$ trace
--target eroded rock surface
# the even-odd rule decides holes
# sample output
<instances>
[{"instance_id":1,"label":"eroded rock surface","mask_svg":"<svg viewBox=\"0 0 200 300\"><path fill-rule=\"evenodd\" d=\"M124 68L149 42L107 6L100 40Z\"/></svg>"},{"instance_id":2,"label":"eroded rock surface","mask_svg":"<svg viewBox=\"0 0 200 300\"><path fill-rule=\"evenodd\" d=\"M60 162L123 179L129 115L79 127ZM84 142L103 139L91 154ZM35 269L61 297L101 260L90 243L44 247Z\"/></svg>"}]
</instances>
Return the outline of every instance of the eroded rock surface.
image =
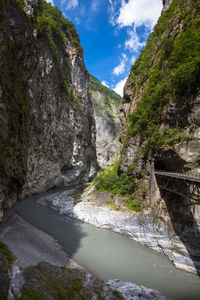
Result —
<instances>
[{"instance_id":1,"label":"eroded rock surface","mask_svg":"<svg viewBox=\"0 0 200 300\"><path fill-rule=\"evenodd\" d=\"M19 260L18 263L5 244L1 243L0 255L0 282L1 292L0 297L10 300L23 297L30 298L34 296L39 299L45 297L48 299L53 299L57 298L62 299L68 298L73 299L85 297L88 299L97 299L101 297L108 300L113 299L141 299L141 295L143 295L144 299L159 299L163 300L167 299L158 292L154 290L139 286L133 283L121 281L122 280L111 280L104 282L97 279L82 268L70 259L66 255L59 245L54 246L55 256L63 252L63 259L61 263L52 258L52 263L49 262L49 255L46 253L42 258L43 260L36 262L34 255L34 249L38 247L38 244L44 243L43 244L44 251L50 246L49 243L50 239L52 244L52 239L51 237L37 229L16 215L12 215L9 222L15 222L16 224L20 222L20 226L27 230L37 234L39 238L38 243L34 241L30 244L28 239L24 239L23 245L29 245L29 257L33 256L32 261L31 258L23 270L21 260L21 255L18 250L21 249L19 236L14 248L13 247L11 242L11 247ZM3 238L10 244L11 236ZM12 260L8 263L7 258L11 255ZM16 231L19 231L19 223L16 229ZM44 240L40 240L41 236L43 236ZM9 225L7 228L9 233ZM7 225L5 225L5 232ZM7 252L5 255L5 248ZM56 245L57 242L53 241ZM3 268L1 267L4 262Z\"/></svg>"},{"instance_id":2,"label":"eroded rock surface","mask_svg":"<svg viewBox=\"0 0 200 300\"><path fill-rule=\"evenodd\" d=\"M103 204L110 201L110 194L102 195L105 193L96 193L95 186L91 185L85 189L77 203L75 189L56 193L40 198L37 202L43 205L48 205L57 210L62 214L68 215L72 217L101 228L108 229L125 235L169 257L176 267L196 274L200 271L200 265L199 261L200 253L198 244L198 235L193 236L189 232L180 237L176 236L170 223L164 223L160 216L152 218L149 214L149 209L144 210L142 213L138 213L124 209L119 204L120 210L115 210ZM184 243L187 238L191 244L190 253Z\"/></svg>"},{"instance_id":3,"label":"eroded rock surface","mask_svg":"<svg viewBox=\"0 0 200 300\"><path fill-rule=\"evenodd\" d=\"M44 2L36 0L32 1L26 0L23 8L13 1L0 2L0 64L1 68L0 81L0 136L1 149L0 162L0 210L1 218L3 209L9 208L17 200L29 194L40 192L55 186L62 186L71 185L83 182L95 174L96 162L95 137L95 128L93 120L93 111L89 96L89 77L84 63L82 51L77 33L72 23L65 21L61 13ZM42 26L42 19L48 9L52 22L56 22L52 14L57 14L58 19L63 23L64 32L59 33L59 22L57 26L57 38L50 25L47 25L49 32L47 36Z\"/></svg>"},{"instance_id":4,"label":"eroded rock surface","mask_svg":"<svg viewBox=\"0 0 200 300\"><path fill-rule=\"evenodd\" d=\"M104 168L113 164L118 160L119 156L120 144L119 140L120 118L119 109L121 102L121 97L114 92L109 89L101 84L95 77L91 76L90 79L90 95L92 104L94 111L94 115L96 131L96 144L97 160L100 167Z\"/></svg>"},{"instance_id":5,"label":"eroded rock surface","mask_svg":"<svg viewBox=\"0 0 200 300\"><path fill-rule=\"evenodd\" d=\"M200 178L199 133L200 116L199 111L199 71L188 78L188 72L182 70L186 67L184 59L178 55L179 51L176 47L178 43L189 60L191 47L191 30L197 31L193 22L199 18L195 7L191 7L191 2L185 1L181 3L174 1L163 1L164 11L146 45L135 65L133 65L128 79L125 86L123 102L121 108L121 137L122 147L119 171L135 176L138 181L145 182L149 188L145 198L140 200L146 210L148 217L155 221L154 228L165 232L167 237L164 248L171 244L171 233L180 241L178 253L174 252L170 257L180 260L180 265L184 264L184 256L191 261L199 275L199 257L200 217L199 192L196 193L197 199L193 199L190 192L193 191L193 182L184 185L181 191L177 190L181 183L174 178L173 182L177 189L172 191L168 187L158 186L158 179L155 175L155 169L166 172L185 173L189 176ZM179 68L183 71L177 75L178 81L174 80L173 75ZM180 41L188 42L187 51ZM191 24L186 20L193 15ZM179 75L186 82L182 85ZM176 55L176 62L171 58ZM193 83L190 89L190 78ZM194 46L198 50L198 42ZM200 190L196 182L196 190ZM179 11L180 18L176 17Z\"/></svg>"}]
</instances>

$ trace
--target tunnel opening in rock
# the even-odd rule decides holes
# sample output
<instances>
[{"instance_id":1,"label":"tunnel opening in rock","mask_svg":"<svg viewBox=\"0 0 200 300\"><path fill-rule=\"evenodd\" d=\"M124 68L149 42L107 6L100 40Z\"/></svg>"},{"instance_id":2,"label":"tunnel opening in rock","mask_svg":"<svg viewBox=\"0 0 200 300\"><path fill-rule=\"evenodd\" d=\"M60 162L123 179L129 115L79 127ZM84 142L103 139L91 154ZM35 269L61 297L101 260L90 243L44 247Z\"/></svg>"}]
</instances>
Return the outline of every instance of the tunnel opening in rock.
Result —
<instances>
[{"instance_id":1,"label":"tunnel opening in rock","mask_svg":"<svg viewBox=\"0 0 200 300\"><path fill-rule=\"evenodd\" d=\"M154 166L155 169L158 170L168 171L175 172L183 172L184 168L184 161L178 156L174 153L170 151L167 151L169 152L165 154L165 153L161 156L159 157L155 157Z\"/></svg>"}]
</instances>

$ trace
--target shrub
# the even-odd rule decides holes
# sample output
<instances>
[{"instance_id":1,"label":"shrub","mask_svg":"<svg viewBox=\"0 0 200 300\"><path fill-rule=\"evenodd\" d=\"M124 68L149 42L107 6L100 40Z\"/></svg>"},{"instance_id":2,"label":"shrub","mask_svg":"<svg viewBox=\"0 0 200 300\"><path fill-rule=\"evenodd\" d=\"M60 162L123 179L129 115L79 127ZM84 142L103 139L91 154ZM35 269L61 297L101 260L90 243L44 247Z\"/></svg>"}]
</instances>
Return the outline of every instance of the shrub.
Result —
<instances>
[{"instance_id":1,"label":"shrub","mask_svg":"<svg viewBox=\"0 0 200 300\"><path fill-rule=\"evenodd\" d=\"M130 202L126 203L126 207L130 210L137 211L135 212L140 212L141 210L140 204L138 202L134 201L128 201Z\"/></svg>"},{"instance_id":2,"label":"shrub","mask_svg":"<svg viewBox=\"0 0 200 300\"><path fill-rule=\"evenodd\" d=\"M143 178L144 173L139 180L133 176L127 175L126 173L122 173L118 175L117 172L118 165L116 163L114 166L108 167L100 172L100 173L93 181L97 188L101 192L111 192L113 195L118 194L122 196L126 196L126 199L124 199L124 205L129 209L137 212L141 211L141 204L146 195L147 191L146 185ZM115 208L114 202L111 201L111 205Z\"/></svg>"},{"instance_id":3,"label":"shrub","mask_svg":"<svg viewBox=\"0 0 200 300\"><path fill-rule=\"evenodd\" d=\"M100 192L105 192L110 191L114 194L126 195L130 195L133 191L134 185L133 176L129 176L125 173L117 174L117 164L114 165L103 170L100 173L94 180L94 182Z\"/></svg>"},{"instance_id":4,"label":"shrub","mask_svg":"<svg viewBox=\"0 0 200 300\"><path fill-rule=\"evenodd\" d=\"M8 263L8 267L11 269L13 261L14 261L14 257L12 253L7 246L8 245L5 245L1 240L0 243L0 253L2 253L7 259Z\"/></svg>"},{"instance_id":5,"label":"shrub","mask_svg":"<svg viewBox=\"0 0 200 300\"><path fill-rule=\"evenodd\" d=\"M39 9L37 17L36 25L39 37L47 39L54 55L54 56L58 56L58 46L65 51L65 45L69 40L81 56L83 55L83 50L80 44L79 36L72 22L71 22L64 17L59 9L50 5L50 4L45 2L45 0L39 0Z\"/></svg>"}]
</instances>

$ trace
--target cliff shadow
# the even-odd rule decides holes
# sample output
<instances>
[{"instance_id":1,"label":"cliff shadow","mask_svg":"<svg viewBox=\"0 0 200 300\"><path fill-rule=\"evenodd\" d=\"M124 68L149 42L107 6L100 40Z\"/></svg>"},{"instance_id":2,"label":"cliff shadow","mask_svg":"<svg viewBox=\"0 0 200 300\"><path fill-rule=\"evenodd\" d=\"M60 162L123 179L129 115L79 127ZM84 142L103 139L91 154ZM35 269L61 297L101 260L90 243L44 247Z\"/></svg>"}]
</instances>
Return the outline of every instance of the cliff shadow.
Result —
<instances>
[{"instance_id":1,"label":"cliff shadow","mask_svg":"<svg viewBox=\"0 0 200 300\"><path fill-rule=\"evenodd\" d=\"M189 199L164 190L160 189L160 193L162 198L165 202L171 222L173 229L176 234L180 239L184 245L196 269L198 275L200 276L200 233L197 222L194 215L195 208L195 204Z\"/></svg>"},{"instance_id":2,"label":"cliff shadow","mask_svg":"<svg viewBox=\"0 0 200 300\"><path fill-rule=\"evenodd\" d=\"M81 246L81 240L87 236L87 234L84 229L81 222L77 220L68 217L60 213L49 205L42 205L36 202L42 197L56 195L60 192L65 190L63 189L58 189L38 195L34 195L17 203L14 207L15 212L32 225L43 232L54 238L66 253L68 257L73 259L73 257L77 252ZM50 249L51 245L47 243L46 248L41 246L43 244L38 238L38 244L36 241L36 247L40 249L41 253L48 252L54 254L52 249ZM28 243L31 239L31 233L25 237L24 236L24 241Z\"/></svg>"}]
</instances>

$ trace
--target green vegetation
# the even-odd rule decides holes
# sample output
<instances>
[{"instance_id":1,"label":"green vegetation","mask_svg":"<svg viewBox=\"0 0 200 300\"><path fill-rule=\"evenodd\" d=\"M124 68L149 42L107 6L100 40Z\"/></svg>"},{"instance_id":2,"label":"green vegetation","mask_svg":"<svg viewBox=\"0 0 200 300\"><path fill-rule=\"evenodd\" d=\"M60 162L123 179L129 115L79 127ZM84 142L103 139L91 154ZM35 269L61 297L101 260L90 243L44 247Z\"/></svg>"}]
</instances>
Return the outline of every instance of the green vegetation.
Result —
<instances>
[{"instance_id":1,"label":"green vegetation","mask_svg":"<svg viewBox=\"0 0 200 300\"><path fill-rule=\"evenodd\" d=\"M88 280L85 272L78 269L70 269L64 266L60 268L46 264L39 264L39 265L27 268L25 272L25 276L26 282L23 288L22 293L22 297L18 299L21 300L80 300L78 299L85 300L92 299L94 295L96 300L104 300L105 298L103 295L103 287L104 283L98 280L94 280L89 288L83 284ZM106 300L108 297L112 300L122 299L121 294L117 292L115 293L111 290L107 294Z\"/></svg>"},{"instance_id":2,"label":"green vegetation","mask_svg":"<svg viewBox=\"0 0 200 300\"><path fill-rule=\"evenodd\" d=\"M117 172L118 168L118 164L115 164L114 166L108 167L100 172L98 176L93 181L97 188L99 192L110 192L114 195L119 194L117 195L125 196L124 203L128 209L136 211L141 211L141 205L144 198L147 192L146 184L145 184L144 180L139 180L134 177L135 176L128 175L125 173L118 174ZM111 205L114 203L110 203Z\"/></svg>"},{"instance_id":3,"label":"green vegetation","mask_svg":"<svg viewBox=\"0 0 200 300\"><path fill-rule=\"evenodd\" d=\"M10 279L10 272L12 268L12 264L14 261L14 257L13 255L6 245L0 241L0 299L2 300L7 299Z\"/></svg>"},{"instance_id":4,"label":"green vegetation","mask_svg":"<svg viewBox=\"0 0 200 300\"><path fill-rule=\"evenodd\" d=\"M112 90L111 90L102 84L101 83L99 80L94 77L95 76L90 75L89 84L90 82L90 91L96 92L97 91L104 95L103 101L105 106L109 107L111 106L110 101L114 101L116 107L119 107L122 101L122 98L116 93Z\"/></svg>"},{"instance_id":5,"label":"green vegetation","mask_svg":"<svg viewBox=\"0 0 200 300\"><path fill-rule=\"evenodd\" d=\"M71 92L70 95L70 101L74 109L84 110L83 109L83 108L81 104L78 100L76 96L75 96L73 92Z\"/></svg>"},{"instance_id":6,"label":"green vegetation","mask_svg":"<svg viewBox=\"0 0 200 300\"><path fill-rule=\"evenodd\" d=\"M2 291L0 291L0 299L3 300L7 300L8 296L7 298L7 293L6 293Z\"/></svg>"},{"instance_id":7,"label":"green vegetation","mask_svg":"<svg viewBox=\"0 0 200 300\"><path fill-rule=\"evenodd\" d=\"M0 73L0 82L3 93L1 99L1 113L4 117L6 125L4 129L4 133L5 135L0 144L0 176L6 186L6 181L10 181L13 191L17 188L19 190L24 181L25 170L24 165L25 147L28 141L28 135L29 125L28 116L30 107L28 93L28 86L22 78L21 60L18 56L18 50L17 45L14 40L10 40L9 44L5 46L5 50L0 53L4 59L1 66Z\"/></svg>"},{"instance_id":8,"label":"green vegetation","mask_svg":"<svg viewBox=\"0 0 200 300\"><path fill-rule=\"evenodd\" d=\"M126 195L130 195L132 193L134 186L133 180L133 176L128 176L127 174L123 173L119 175L117 174L117 170L118 166L116 163L114 166L108 167L100 172L98 176L94 178L94 182L100 192L105 192L110 191L114 194Z\"/></svg>"},{"instance_id":9,"label":"green vegetation","mask_svg":"<svg viewBox=\"0 0 200 300\"><path fill-rule=\"evenodd\" d=\"M42 300L53 299L57 300L80 299L80 298L84 300L91 298L91 293L86 289L84 287L81 281L81 273L74 271L74 272L70 270L65 267L62 267L60 272L59 268L54 271L54 268L50 266L46 267L40 265L36 265L38 266L29 268L29 274L27 279L26 284L22 291L22 296L19 300Z\"/></svg>"},{"instance_id":10,"label":"green vegetation","mask_svg":"<svg viewBox=\"0 0 200 300\"><path fill-rule=\"evenodd\" d=\"M138 212L142 211L141 210L141 208L138 202L134 201L130 201L130 199L126 205L126 207L130 210Z\"/></svg>"},{"instance_id":11,"label":"green vegetation","mask_svg":"<svg viewBox=\"0 0 200 300\"><path fill-rule=\"evenodd\" d=\"M72 22L71 22L64 17L61 12L58 8L52 6L44 0L39 0L39 7L37 17L37 28L38 34L40 38L46 38L48 41L55 59L58 59L59 49L65 50L65 46L68 41L70 41L80 54L83 55L83 50L81 46L78 34Z\"/></svg>"},{"instance_id":12,"label":"green vegetation","mask_svg":"<svg viewBox=\"0 0 200 300\"><path fill-rule=\"evenodd\" d=\"M55 67L56 71L56 77L58 81L58 86L60 91L66 94L69 98L72 105L75 109L82 109L81 105L73 93L69 93L68 85L71 80L70 71L70 66L66 59L64 61L66 73L67 74L63 75L63 71L60 70L60 66L59 59L61 50L64 54L66 51L66 45L70 42L80 55L83 56L83 50L81 46L78 33L76 31L74 24L65 18L61 12L57 7L53 7L48 3L44 0L39 0L39 5L36 22L36 27L38 35L38 39L44 39L48 42L54 62Z\"/></svg>"},{"instance_id":13,"label":"green vegetation","mask_svg":"<svg viewBox=\"0 0 200 300\"><path fill-rule=\"evenodd\" d=\"M24 0L10 0L15 3L22 8L24 7ZM9 0L0 0L0 5L3 7L7 7Z\"/></svg>"},{"instance_id":14,"label":"green vegetation","mask_svg":"<svg viewBox=\"0 0 200 300\"><path fill-rule=\"evenodd\" d=\"M9 0L0 0L1 7L0 14L0 20L3 20L6 34L4 47L1 47L0 56L4 58L1 62L0 75L0 85L3 93L0 102L0 113L4 127L0 132L1 136L0 149L0 173L1 181L6 191L6 187L9 183L15 193L18 195L24 182L26 169L27 145L29 141L30 101L27 82L31 72L34 72L35 64L32 65L32 70L23 70L24 62L21 56L24 49L24 43L19 45L18 40L12 37L10 30L5 26L9 26ZM44 40L48 43L54 60L55 72L55 78L58 82L59 91L64 93L74 107L81 110L81 107L76 97L68 92L68 84L70 80L70 67L66 60L64 60L65 68L65 75L61 71L58 62L61 51L65 51L65 46L69 40L81 55L83 54L78 35L73 24L69 21L65 19L60 11L43 0L39 0L39 7L37 13L37 17L36 24L32 24L25 12L22 16L25 20L30 28L30 33L35 25L38 33L38 41L35 40L30 36L30 40L34 48L34 43ZM22 10L24 0L11 0ZM30 55L34 55L28 48L27 49ZM28 61L35 61L35 59L31 60L31 56ZM27 43L25 47L29 47Z\"/></svg>"},{"instance_id":15,"label":"green vegetation","mask_svg":"<svg viewBox=\"0 0 200 300\"><path fill-rule=\"evenodd\" d=\"M160 132L159 128L154 127L154 131L152 127L152 135L147 135L148 139L144 146L143 146L141 150L144 155L148 155L151 151L154 152L158 149L164 149L169 147L173 147L178 143L184 142L185 141L198 140L198 138L196 138L192 135L186 134L184 131L177 128L166 128L161 131Z\"/></svg>"},{"instance_id":16,"label":"green vegetation","mask_svg":"<svg viewBox=\"0 0 200 300\"><path fill-rule=\"evenodd\" d=\"M14 2L22 8L24 7L24 0L11 0Z\"/></svg>"},{"instance_id":17,"label":"green vegetation","mask_svg":"<svg viewBox=\"0 0 200 300\"><path fill-rule=\"evenodd\" d=\"M0 243L0 253L1 253L5 256L8 263L8 268L11 269L13 261L14 261L14 257L12 253L7 246L8 245L5 245L1 240Z\"/></svg>"},{"instance_id":18,"label":"green vegetation","mask_svg":"<svg viewBox=\"0 0 200 300\"><path fill-rule=\"evenodd\" d=\"M146 155L166 146L173 146L177 143L194 138L185 134L180 128L172 129L160 129L162 114L165 105L174 101L179 108L179 112L187 112L190 108L197 93L197 89L200 84L200 13L200 0L174 0L167 11L162 14L153 32L149 37L146 47L142 51L140 57L132 67L129 79L129 83L133 92L132 99L136 96L137 91L144 87L141 100L137 104L135 111L128 116L128 120L129 127L125 141L127 142L131 136L135 136L139 134L141 138L148 140L142 151Z\"/></svg>"},{"instance_id":19,"label":"green vegetation","mask_svg":"<svg viewBox=\"0 0 200 300\"><path fill-rule=\"evenodd\" d=\"M116 93L105 86L97 79L94 76L90 75L89 83L90 89L90 95L95 112L100 116L106 119L107 123L109 127L113 133L113 138L115 138L118 133L119 129L119 107L122 101L122 98L117 94ZM92 98L91 96L99 91L101 98L96 100L95 95Z\"/></svg>"}]
</instances>

